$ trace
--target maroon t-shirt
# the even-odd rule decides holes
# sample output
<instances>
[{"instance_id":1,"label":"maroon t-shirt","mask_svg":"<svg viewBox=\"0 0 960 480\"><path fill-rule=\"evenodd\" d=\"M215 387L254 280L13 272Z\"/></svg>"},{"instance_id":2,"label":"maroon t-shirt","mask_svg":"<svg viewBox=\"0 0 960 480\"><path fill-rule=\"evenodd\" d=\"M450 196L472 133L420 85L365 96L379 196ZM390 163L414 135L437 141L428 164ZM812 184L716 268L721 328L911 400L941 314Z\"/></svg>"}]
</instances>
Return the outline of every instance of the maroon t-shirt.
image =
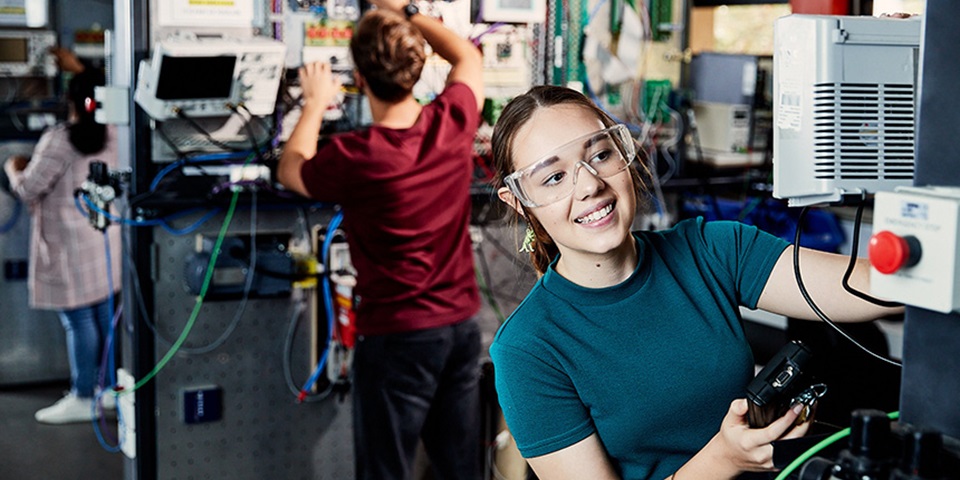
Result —
<instances>
[{"instance_id":1,"label":"maroon t-shirt","mask_svg":"<svg viewBox=\"0 0 960 480\"><path fill-rule=\"evenodd\" d=\"M471 210L469 190L473 169L472 157L474 136L480 122L474 93L465 84L455 83L424 108L416 124L408 129L398 130L374 125L367 129L335 136L318 151L317 155L302 166L301 176L313 199L341 204L344 213L343 228L346 232L353 265L357 271L357 333L367 335L403 332L453 324L473 316L480 304L468 227Z\"/></svg>"}]
</instances>

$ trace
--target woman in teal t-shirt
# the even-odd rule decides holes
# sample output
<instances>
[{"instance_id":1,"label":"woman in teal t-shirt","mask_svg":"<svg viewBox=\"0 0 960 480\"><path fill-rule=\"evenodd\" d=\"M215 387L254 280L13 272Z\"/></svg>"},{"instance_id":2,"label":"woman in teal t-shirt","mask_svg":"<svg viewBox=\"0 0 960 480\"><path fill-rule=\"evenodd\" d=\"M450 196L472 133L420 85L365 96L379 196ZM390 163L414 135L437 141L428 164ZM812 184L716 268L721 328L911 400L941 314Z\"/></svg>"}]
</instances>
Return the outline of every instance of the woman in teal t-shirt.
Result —
<instances>
[{"instance_id":1,"label":"woman in teal t-shirt","mask_svg":"<svg viewBox=\"0 0 960 480\"><path fill-rule=\"evenodd\" d=\"M522 454L541 479L733 479L743 472L773 470L771 441L805 435L809 423L794 428L799 410L791 410L766 428L749 429L743 392L753 373L753 358L740 326L739 307L758 308L795 318L817 319L796 287L790 245L755 228L734 222L683 221L667 231L631 233L631 226L645 193L643 178L650 176L642 162L634 162L637 148L629 132L578 92L560 87L540 85L506 105L494 131L492 145L501 185L498 196L522 217L530 229L524 243L541 278L497 333L491 348L499 399L507 422ZM842 322L868 321L895 312L849 296L839 285L848 258L802 248L807 290L829 317ZM858 290L868 290L868 267L861 262L850 282Z\"/></svg>"}]
</instances>

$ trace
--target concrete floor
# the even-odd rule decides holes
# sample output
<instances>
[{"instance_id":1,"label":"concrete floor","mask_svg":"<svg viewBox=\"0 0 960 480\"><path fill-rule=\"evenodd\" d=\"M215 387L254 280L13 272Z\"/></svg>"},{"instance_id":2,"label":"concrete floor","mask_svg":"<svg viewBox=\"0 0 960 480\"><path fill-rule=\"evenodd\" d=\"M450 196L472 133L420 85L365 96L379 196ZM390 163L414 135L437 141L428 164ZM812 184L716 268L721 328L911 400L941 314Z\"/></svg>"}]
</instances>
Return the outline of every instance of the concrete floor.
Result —
<instances>
[{"instance_id":1,"label":"concrete floor","mask_svg":"<svg viewBox=\"0 0 960 480\"><path fill-rule=\"evenodd\" d=\"M121 453L110 453L101 446L91 423L79 423L53 426L37 423L34 418L35 411L53 404L69 389L68 383L61 383L8 387L0 387L0 465L0 478L7 480L45 479L56 480L85 480L94 478L100 480L122 480L124 458ZM103 431L106 442L116 437L116 415L108 411Z\"/></svg>"}]
</instances>

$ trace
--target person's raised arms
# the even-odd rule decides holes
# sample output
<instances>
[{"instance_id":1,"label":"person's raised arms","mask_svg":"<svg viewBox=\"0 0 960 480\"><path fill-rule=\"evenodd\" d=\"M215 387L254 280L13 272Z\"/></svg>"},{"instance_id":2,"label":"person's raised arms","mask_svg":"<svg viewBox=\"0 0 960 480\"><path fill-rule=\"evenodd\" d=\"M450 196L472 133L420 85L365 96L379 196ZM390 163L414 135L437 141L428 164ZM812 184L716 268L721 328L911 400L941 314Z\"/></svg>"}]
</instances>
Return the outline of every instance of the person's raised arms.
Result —
<instances>
[{"instance_id":1,"label":"person's raised arms","mask_svg":"<svg viewBox=\"0 0 960 480\"><path fill-rule=\"evenodd\" d=\"M417 14L410 17L410 20L418 29L435 52L451 64L451 70L447 77L447 85L457 82L466 84L474 94L476 99L478 112L482 110L484 100L482 55L476 45L466 39L461 37L437 20L426 15ZM373 5L404 15L403 10L410 0L370 0Z\"/></svg>"},{"instance_id":2,"label":"person's raised arms","mask_svg":"<svg viewBox=\"0 0 960 480\"><path fill-rule=\"evenodd\" d=\"M317 144L324 112L336 97L341 85L340 79L332 73L330 64L317 62L305 65L298 70L302 91L301 116L284 147L277 170L278 180L285 188L305 196L310 196L300 174L303 163L315 156L317 152Z\"/></svg>"}]
</instances>

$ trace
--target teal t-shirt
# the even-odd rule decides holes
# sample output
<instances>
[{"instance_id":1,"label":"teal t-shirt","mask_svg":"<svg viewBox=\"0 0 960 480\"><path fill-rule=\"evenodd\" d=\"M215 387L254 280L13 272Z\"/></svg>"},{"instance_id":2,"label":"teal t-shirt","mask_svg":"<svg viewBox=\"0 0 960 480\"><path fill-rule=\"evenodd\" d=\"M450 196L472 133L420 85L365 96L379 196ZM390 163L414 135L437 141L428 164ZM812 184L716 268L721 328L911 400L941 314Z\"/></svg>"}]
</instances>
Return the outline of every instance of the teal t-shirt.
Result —
<instances>
[{"instance_id":1,"label":"teal t-shirt","mask_svg":"<svg viewBox=\"0 0 960 480\"><path fill-rule=\"evenodd\" d=\"M716 434L732 399L741 397L754 372L753 356L742 331L739 305L754 309L772 268L788 243L754 227L727 221L706 222L701 218L682 221L670 230L635 233L639 257L637 270L622 284L595 290L578 286L559 275L552 265L499 330L491 347L497 393L508 425L524 458L535 457L568 447L596 432L623 479L663 479L676 471Z\"/></svg>"}]
</instances>

